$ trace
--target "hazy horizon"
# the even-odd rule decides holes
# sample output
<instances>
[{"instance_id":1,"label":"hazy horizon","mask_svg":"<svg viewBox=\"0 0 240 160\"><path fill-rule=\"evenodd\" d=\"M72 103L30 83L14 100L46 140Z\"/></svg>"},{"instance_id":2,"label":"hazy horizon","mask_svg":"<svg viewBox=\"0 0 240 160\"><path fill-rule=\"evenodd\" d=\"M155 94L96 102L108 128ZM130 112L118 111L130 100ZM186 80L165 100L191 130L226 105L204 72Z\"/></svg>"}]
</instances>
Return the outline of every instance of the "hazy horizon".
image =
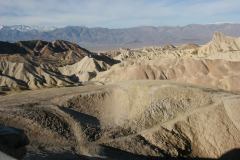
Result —
<instances>
[{"instance_id":1,"label":"hazy horizon","mask_svg":"<svg viewBox=\"0 0 240 160\"><path fill-rule=\"evenodd\" d=\"M54 0L44 0L40 1L34 0L7 0L5 1L0 1L0 18L2 25L13 25L18 24L30 26L38 25L43 26L53 26L57 27L74 26L84 26L92 28L98 27L107 28L129 28L141 26L185 26L191 24L208 24L231 23L240 23L239 13L240 1L232 0L213 0L209 1L205 0L198 0L194 1L188 0L176 1L178 0L140 0L136 1L132 0L124 0L120 1L112 0Z\"/></svg>"},{"instance_id":2,"label":"hazy horizon","mask_svg":"<svg viewBox=\"0 0 240 160\"><path fill-rule=\"evenodd\" d=\"M161 25L157 26L151 25L142 25L127 27L112 27L96 26L92 26L94 27L83 25L68 25L58 26L50 25L52 26L44 25L34 25L28 24L30 25L20 24L14 24L10 25L2 24L0 22L0 26L10 27L13 26L21 26L38 27L53 27L57 28L74 27L79 27L94 28L98 28L115 29L126 29L131 28L148 27L174 27L172 28L177 27L184 27L194 25L199 25L203 26L210 25L225 25L229 24L233 25L236 24L236 25L240 24L240 22L224 22L220 23L205 23L207 24L201 23L203 24L197 23L181 25Z\"/></svg>"}]
</instances>

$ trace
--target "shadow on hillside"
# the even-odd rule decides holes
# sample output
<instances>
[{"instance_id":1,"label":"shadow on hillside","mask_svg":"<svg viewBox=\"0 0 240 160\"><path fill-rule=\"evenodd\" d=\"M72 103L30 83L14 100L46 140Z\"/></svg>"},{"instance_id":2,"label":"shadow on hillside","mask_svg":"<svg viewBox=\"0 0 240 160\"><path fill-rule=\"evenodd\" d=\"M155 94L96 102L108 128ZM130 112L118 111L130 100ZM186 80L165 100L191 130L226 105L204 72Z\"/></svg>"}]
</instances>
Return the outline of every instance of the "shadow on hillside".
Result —
<instances>
[{"instance_id":1,"label":"shadow on hillside","mask_svg":"<svg viewBox=\"0 0 240 160\"><path fill-rule=\"evenodd\" d=\"M25 148L29 143L30 142L27 136L23 130L17 128L11 127L6 126L2 124L0 124L0 159L3 159L1 151L2 152L6 154L20 159L25 156L27 150Z\"/></svg>"},{"instance_id":2,"label":"shadow on hillside","mask_svg":"<svg viewBox=\"0 0 240 160\"><path fill-rule=\"evenodd\" d=\"M88 56L96 59L96 60L105 62L106 63L112 66L112 65L122 62L119 60L117 60L107 56L103 54L99 54L93 53L90 55Z\"/></svg>"},{"instance_id":3,"label":"shadow on hillside","mask_svg":"<svg viewBox=\"0 0 240 160\"><path fill-rule=\"evenodd\" d=\"M83 112L78 112L74 110L68 108L62 107L60 109L67 113L71 115L74 119L82 124L84 124L90 126L100 126L100 122L99 121L96 117L86 114L82 113Z\"/></svg>"},{"instance_id":4,"label":"shadow on hillside","mask_svg":"<svg viewBox=\"0 0 240 160\"><path fill-rule=\"evenodd\" d=\"M59 153L55 153L46 151L40 151L36 152L28 152L24 158L22 159L25 160L88 160L86 156L78 156L78 155L68 151L63 152Z\"/></svg>"},{"instance_id":5,"label":"shadow on hillside","mask_svg":"<svg viewBox=\"0 0 240 160\"><path fill-rule=\"evenodd\" d=\"M18 79L17 79L14 77L4 74L0 71L0 76L6 77L17 83L17 84L20 88L24 90L27 89L28 89L28 85L25 81ZM10 90L9 87L8 90Z\"/></svg>"},{"instance_id":6,"label":"shadow on hillside","mask_svg":"<svg viewBox=\"0 0 240 160\"><path fill-rule=\"evenodd\" d=\"M7 54L5 55L10 54L17 54L15 53L22 54L26 54L27 52L25 49L19 46L15 43L12 43L0 41L0 54Z\"/></svg>"},{"instance_id":7,"label":"shadow on hillside","mask_svg":"<svg viewBox=\"0 0 240 160\"><path fill-rule=\"evenodd\" d=\"M115 148L103 146L104 147L103 154L110 159L117 160L240 160L240 149L234 149L229 151L224 154L219 158L218 159L210 158L192 157L173 157L166 155L162 155L162 157L154 157L148 156L138 155L124 151Z\"/></svg>"},{"instance_id":8,"label":"shadow on hillside","mask_svg":"<svg viewBox=\"0 0 240 160\"><path fill-rule=\"evenodd\" d=\"M127 152L118 150L119 149L114 149L110 147L107 147L105 151L106 157L108 158L91 157L80 155L80 156L75 154L66 152L62 153L48 153L48 152L37 154L34 153L25 157L24 160L28 160L32 159L39 160L46 160L44 159L53 160L64 160L68 159L75 160L239 160L240 158L240 149L234 149L226 153L218 159L208 158L198 158L200 157L192 158L181 158L167 157L163 158L157 157L152 157L146 156L136 155L132 153Z\"/></svg>"}]
</instances>

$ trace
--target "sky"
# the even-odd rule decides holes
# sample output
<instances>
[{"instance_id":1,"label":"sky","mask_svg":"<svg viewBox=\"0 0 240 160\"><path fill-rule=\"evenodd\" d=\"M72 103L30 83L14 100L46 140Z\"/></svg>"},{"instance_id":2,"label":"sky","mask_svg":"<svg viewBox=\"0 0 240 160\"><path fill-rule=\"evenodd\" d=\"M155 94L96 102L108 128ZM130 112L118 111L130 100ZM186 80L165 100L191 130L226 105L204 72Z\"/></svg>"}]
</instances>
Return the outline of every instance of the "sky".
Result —
<instances>
[{"instance_id":1,"label":"sky","mask_svg":"<svg viewBox=\"0 0 240 160\"><path fill-rule=\"evenodd\" d=\"M56 26L56 27L71 26L103 27L112 28L124 28L138 26L182 26L190 24L204 24L227 23L240 23L240 0L0 0L0 25L19 25L17 24L27 25Z\"/></svg>"}]
</instances>

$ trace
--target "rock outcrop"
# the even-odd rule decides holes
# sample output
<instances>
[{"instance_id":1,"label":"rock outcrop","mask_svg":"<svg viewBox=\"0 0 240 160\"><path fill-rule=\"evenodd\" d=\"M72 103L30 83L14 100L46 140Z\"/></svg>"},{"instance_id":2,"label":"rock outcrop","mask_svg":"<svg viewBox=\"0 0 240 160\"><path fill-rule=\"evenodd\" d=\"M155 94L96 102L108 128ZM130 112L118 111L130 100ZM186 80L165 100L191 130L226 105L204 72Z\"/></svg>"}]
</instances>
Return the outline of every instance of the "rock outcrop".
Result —
<instances>
[{"instance_id":1,"label":"rock outcrop","mask_svg":"<svg viewBox=\"0 0 240 160\"><path fill-rule=\"evenodd\" d=\"M219 53L223 52L238 51L240 50L240 38L237 38L226 36L222 33L220 32L215 32L212 39L208 44L202 46L199 50L198 52L201 54L206 54Z\"/></svg>"}]
</instances>

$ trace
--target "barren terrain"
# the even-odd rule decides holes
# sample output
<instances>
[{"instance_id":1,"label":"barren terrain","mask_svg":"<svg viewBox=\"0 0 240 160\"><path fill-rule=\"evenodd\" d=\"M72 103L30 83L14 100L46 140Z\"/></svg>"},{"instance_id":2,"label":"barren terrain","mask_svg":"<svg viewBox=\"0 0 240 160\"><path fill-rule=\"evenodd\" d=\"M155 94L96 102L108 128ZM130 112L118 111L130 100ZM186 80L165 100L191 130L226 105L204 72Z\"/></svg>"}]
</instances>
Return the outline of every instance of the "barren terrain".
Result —
<instances>
[{"instance_id":1,"label":"barren terrain","mask_svg":"<svg viewBox=\"0 0 240 160\"><path fill-rule=\"evenodd\" d=\"M187 44L179 46L169 45L165 46L134 49L121 49L99 54L88 51L74 44L62 41L46 42L37 41L31 42L8 43L4 42L0 49L0 94L0 138L10 132L21 133L20 146L7 146L1 141L0 150L11 156L26 160L35 159L39 160L46 159L126 159L132 160L141 159L239 159L240 137L240 86L239 82L240 74L240 39L226 36L221 33L215 33L211 41L205 45ZM16 49L9 51L5 46ZM21 131L10 128L4 130L4 127L12 127Z\"/></svg>"},{"instance_id":2,"label":"barren terrain","mask_svg":"<svg viewBox=\"0 0 240 160\"><path fill-rule=\"evenodd\" d=\"M240 147L239 104L240 95L221 91L163 81L129 81L112 85L98 86L70 87L66 88L46 89L13 94L5 96L0 100L1 104L1 122L6 125L24 129L30 141L29 150L24 159L33 159L43 152L56 155L65 152L74 157L76 153L82 155L114 159L134 158L161 157L201 157L218 158L231 149ZM30 154L33 152L40 153L38 154Z\"/></svg>"}]
</instances>

